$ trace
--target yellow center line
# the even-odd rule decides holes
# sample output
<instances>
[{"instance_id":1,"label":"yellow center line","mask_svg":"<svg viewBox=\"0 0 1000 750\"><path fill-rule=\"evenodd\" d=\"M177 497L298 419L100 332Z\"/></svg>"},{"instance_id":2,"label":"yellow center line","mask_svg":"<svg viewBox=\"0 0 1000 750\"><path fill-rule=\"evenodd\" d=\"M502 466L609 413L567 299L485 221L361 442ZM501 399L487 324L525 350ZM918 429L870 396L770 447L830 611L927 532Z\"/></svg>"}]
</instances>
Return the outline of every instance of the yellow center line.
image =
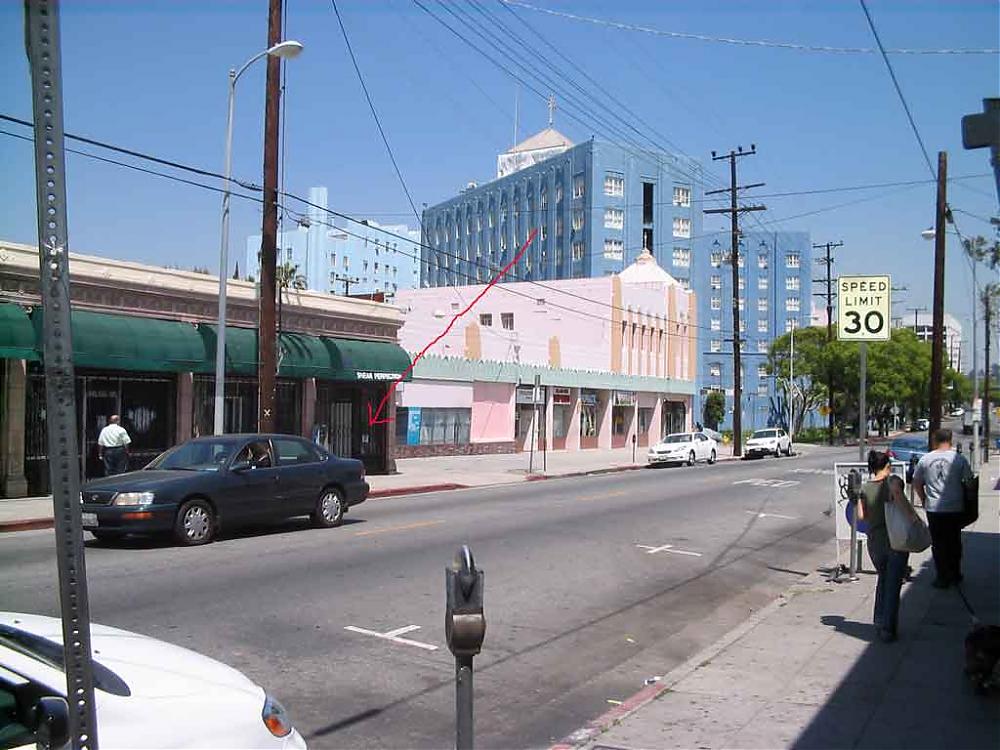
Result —
<instances>
[{"instance_id":1,"label":"yellow center line","mask_svg":"<svg viewBox=\"0 0 1000 750\"><path fill-rule=\"evenodd\" d=\"M394 526L375 529L357 532L353 536L361 537L390 532L407 530L443 524L445 521L428 521L420 522L398 526Z\"/></svg>"}]
</instances>

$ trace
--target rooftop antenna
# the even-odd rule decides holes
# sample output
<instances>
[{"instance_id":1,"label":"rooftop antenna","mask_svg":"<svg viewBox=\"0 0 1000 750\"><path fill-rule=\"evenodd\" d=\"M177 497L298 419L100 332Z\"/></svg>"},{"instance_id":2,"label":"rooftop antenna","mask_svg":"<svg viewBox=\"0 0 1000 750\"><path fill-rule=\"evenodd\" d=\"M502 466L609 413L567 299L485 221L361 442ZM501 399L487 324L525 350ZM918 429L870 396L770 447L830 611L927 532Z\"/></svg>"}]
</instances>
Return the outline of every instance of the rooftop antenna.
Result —
<instances>
[{"instance_id":1,"label":"rooftop antenna","mask_svg":"<svg viewBox=\"0 0 1000 750\"><path fill-rule=\"evenodd\" d=\"M553 127L554 119L554 114L556 107L556 100L554 94L549 94L548 101L548 124L549 128Z\"/></svg>"}]
</instances>

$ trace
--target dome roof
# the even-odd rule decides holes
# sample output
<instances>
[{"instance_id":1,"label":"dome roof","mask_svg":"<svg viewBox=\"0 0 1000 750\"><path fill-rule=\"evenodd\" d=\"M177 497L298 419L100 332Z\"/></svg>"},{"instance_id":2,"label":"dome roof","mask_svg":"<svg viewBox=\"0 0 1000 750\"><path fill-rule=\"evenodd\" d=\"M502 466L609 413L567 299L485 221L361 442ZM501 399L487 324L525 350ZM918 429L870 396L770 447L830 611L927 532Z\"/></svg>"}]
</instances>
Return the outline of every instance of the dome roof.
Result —
<instances>
[{"instance_id":1,"label":"dome roof","mask_svg":"<svg viewBox=\"0 0 1000 750\"><path fill-rule=\"evenodd\" d=\"M677 284L676 280L670 274L660 267L648 249L644 248L633 263L623 270L618 276L623 283L636 284Z\"/></svg>"}]
</instances>

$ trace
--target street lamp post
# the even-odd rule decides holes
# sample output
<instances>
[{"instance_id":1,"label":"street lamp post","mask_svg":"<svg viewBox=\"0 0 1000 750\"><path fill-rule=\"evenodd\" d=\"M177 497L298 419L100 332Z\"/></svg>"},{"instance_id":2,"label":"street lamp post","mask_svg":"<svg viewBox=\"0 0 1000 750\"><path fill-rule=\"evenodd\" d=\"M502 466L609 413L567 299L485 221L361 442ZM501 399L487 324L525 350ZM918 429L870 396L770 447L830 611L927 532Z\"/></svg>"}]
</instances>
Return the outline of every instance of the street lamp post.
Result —
<instances>
[{"instance_id":1,"label":"street lamp post","mask_svg":"<svg viewBox=\"0 0 1000 750\"><path fill-rule=\"evenodd\" d=\"M228 268L228 245L232 165L232 142L235 95L235 86L240 76L256 61L268 55L288 59L296 57L304 47L299 41L289 40L275 45L250 58L241 68L229 70L227 124L226 128L224 186L222 206L219 276L218 311L215 376L214 415L214 434L219 435L224 434L225 351Z\"/></svg>"}]
</instances>

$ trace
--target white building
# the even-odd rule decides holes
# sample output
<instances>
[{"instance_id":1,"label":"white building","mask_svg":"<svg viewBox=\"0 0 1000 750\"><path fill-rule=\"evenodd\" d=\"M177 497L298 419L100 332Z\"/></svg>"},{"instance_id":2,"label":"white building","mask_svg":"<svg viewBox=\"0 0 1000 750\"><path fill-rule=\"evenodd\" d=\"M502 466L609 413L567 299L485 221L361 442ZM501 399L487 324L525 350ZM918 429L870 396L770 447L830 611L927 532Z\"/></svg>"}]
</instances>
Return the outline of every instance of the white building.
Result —
<instances>
[{"instance_id":1,"label":"white building","mask_svg":"<svg viewBox=\"0 0 1000 750\"><path fill-rule=\"evenodd\" d=\"M963 372L963 361L962 342L963 336L961 324L954 316L946 313L944 317L945 341L945 351L950 366L957 371ZM919 340L926 342L931 342L933 337L933 315L929 313L922 313L918 312L911 316L904 316L896 321L899 327L906 328L915 332Z\"/></svg>"}]
</instances>

